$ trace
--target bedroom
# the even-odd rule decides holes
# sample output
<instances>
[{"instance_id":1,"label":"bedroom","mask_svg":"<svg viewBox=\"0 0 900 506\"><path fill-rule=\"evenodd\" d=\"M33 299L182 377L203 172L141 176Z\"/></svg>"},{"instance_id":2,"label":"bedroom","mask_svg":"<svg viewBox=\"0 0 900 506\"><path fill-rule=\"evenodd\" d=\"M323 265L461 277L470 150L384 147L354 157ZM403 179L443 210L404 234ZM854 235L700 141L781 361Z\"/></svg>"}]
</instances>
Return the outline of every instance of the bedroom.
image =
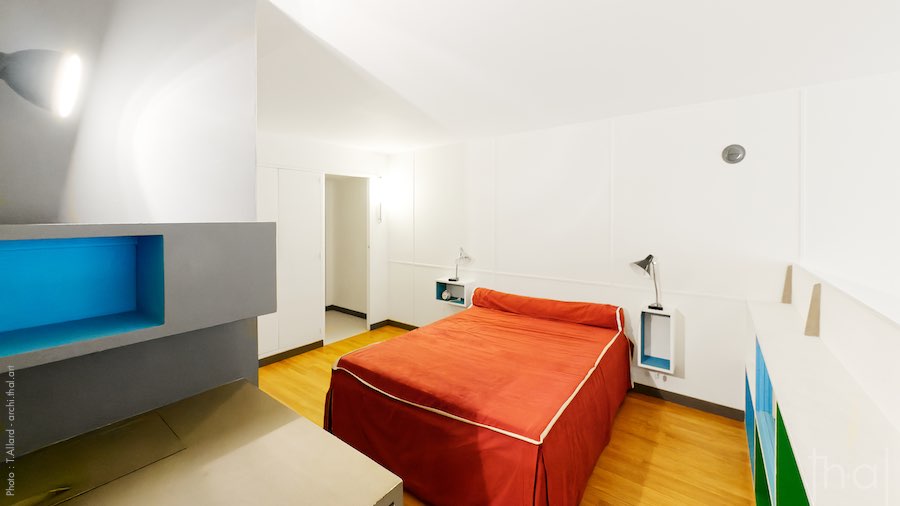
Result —
<instances>
[{"instance_id":1,"label":"bedroom","mask_svg":"<svg viewBox=\"0 0 900 506\"><path fill-rule=\"evenodd\" d=\"M892 398L891 356L898 350L897 268L897 176L891 168L893 142L900 130L900 85L896 6L886 1L862 7L837 4L682 4L626 5L615 2L370 5L360 2L162 2L92 1L78 12L48 0L39 8L5 2L1 52L82 44L88 92L69 123L54 122L3 83L2 223L161 223L277 221L278 275L259 290L279 290L273 300L245 309L244 279L233 279L234 301L190 306L204 321L169 328L171 336L152 340L160 363L117 367L144 354L149 343L122 342L87 355L21 368L21 383L40 368L44 382L18 390L23 413L72 413L70 423L40 422L41 438L19 440L27 451L160 407L240 377L256 382L256 363L276 362L259 371L259 386L322 425L332 361L362 340L325 344L325 176L365 178L368 182L368 265L364 280L366 325L399 324L422 327L465 311L438 299L436 280L453 276L461 247L460 278L474 286L534 297L622 306L624 334L640 346L642 310L655 300L654 283L630 264L653 253L663 309L671 312L672 374L632 365L628 373L642 393L629 393L625 405L640 399L651 416L696 416L701 432L728 427L732 471L726 481L674 480L664 473L702 456L676 457L666 445L622 437L622 416L613 422L611 445L630 443L635 453L655 449L611 491L592 479L581 492L587 504L691 504L678 486L724 489L736 505L751 502L770 477L752 470L743 420L747 404L778 421L756 381L769 375L808 501L815 504L890 504L899 419ZM799 326L819 322L818 338L806 341L828 366L781 354L780 341L758 336L768 374L758 374L754 337L766 321L747 301L777 304L785 299ZM223 340L203 335L190 343L176 337L234 320L241 319L259 319L260 354L248 348L245 327ZM854 405L852 419L834 433L809 425L827 398ZM49 405L51 393L77 373L93 393L69 392L86 404ZM762 419L749 423L750 447L764 446L769 430ZM285 398L272 385L270 372L299 366L306 380L281 375ZM806 388L844 379L853 386L812 395ZM740 163L726 163L722 150L736 143L746 150ZM99 416L85 414L129 396L133 402ZM404 329L388 325L361 339L398 336ZM819 283L820 318L809 318L813 287ZM167 298L165 325L173 325L176 307ZM868 450L850 456L839 452L854 445ZM208 253L191 264L224 260ZM25 237L7 227L3 240ZM796 455L817 450L820 461Z\"/></svg>"}]
</instances>

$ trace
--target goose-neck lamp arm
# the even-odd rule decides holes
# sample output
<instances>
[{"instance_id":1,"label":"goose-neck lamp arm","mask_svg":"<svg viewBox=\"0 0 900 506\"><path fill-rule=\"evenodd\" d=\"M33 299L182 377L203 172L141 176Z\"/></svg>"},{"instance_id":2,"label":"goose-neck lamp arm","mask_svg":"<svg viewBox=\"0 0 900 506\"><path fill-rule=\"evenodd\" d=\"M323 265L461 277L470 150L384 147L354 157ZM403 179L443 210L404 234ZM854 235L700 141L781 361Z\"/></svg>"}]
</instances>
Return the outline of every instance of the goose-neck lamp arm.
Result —
<instances>
[{"instance_id":1,"label":"goose-neck lamp arm","mask_svg":"<svg viewBox=\"0 0 900 506\"><path fill-rule=\"evenodd\" d=\"M654 285L655 293L655 303L651 304L648 308L659 310L663 310L663 306L660 304L659 293L659 286L656 267L656 262L654 261L650 263L651 273L651 277L653 281Z\"/></svg>"}]
</instances>

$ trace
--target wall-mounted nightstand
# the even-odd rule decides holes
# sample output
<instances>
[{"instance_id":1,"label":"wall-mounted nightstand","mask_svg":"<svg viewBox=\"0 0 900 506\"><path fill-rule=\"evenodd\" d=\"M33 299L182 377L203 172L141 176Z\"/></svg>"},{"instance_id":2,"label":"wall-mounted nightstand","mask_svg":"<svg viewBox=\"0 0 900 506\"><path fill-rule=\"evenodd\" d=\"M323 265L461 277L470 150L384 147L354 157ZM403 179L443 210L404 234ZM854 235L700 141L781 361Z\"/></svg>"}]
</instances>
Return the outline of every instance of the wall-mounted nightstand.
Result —
<instances>
[{"instance_id":1,"label":"wall-mounted nightstand","mask_svg":"<svg viewBox=\"0 0 900 506\"><path fill-rule=\"evenodd\" d=\"M473 281L462 279L455 281L450 281L447 277L436 279L436 300L455 306L462 307L470 307L472 295L475 286Z\"/></svg>"},{"instance_id":2,"label":"wall-mounted nightstand","mask_svg":"<svg viewBox=\"0 0 900 506\"><path fill-rule=\"evenodd\" d=\"M639 345L638 366L648 369L673 375L675 371L675 323L674 318L675 312L673 307L669 307L665 310L659 310L646 307L641 311L641 337Z\"/></svg>"}]
</instances>

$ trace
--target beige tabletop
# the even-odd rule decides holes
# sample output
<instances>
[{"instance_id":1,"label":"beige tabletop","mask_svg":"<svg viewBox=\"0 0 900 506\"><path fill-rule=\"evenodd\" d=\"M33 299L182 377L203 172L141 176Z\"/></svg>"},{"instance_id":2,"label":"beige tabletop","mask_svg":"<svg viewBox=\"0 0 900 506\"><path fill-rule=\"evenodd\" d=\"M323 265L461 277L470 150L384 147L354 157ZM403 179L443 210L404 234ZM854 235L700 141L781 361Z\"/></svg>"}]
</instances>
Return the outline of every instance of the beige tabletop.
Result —
<instances>
[{"instance_id":1,"label":"beige tabletop","mask_svg":"<svg viewBox=\"0 0 900 506\"><path fill-rule=\"evenodd\" d=\"M241 381L220 387L113 426L90 433L24 457L17 462L20 484L14 502L0 501L6 504L55 504L68 499L67 505L359 505L398 506L403 503L401 479L319 427L275 401L247 382Z\"/></svg>"}]
</instances>

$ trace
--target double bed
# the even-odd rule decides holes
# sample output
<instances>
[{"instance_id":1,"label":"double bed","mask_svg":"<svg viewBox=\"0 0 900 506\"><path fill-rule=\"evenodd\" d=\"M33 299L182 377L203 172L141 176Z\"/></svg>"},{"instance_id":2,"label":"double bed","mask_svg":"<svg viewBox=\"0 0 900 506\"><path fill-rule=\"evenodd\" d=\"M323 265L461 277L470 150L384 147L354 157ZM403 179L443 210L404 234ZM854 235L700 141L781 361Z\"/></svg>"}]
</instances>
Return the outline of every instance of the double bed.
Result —
<instances>
[{"instance_id":1,"label":"double bed","mask_svg":"<svg viewBox=\"0 0 900 506\"><path fill-rule=\"evenodd\" d=\"M340 358L333 367L331 384L326 400L325 428L401 477L406 488L429 504L578 504L599 454L608 443L615 415L630 386L630 343L624 334L622 308L604 304L563 302L519 296L478 288L469 309L404 335L354 351Z\"/></svg>"}]
</instances>

